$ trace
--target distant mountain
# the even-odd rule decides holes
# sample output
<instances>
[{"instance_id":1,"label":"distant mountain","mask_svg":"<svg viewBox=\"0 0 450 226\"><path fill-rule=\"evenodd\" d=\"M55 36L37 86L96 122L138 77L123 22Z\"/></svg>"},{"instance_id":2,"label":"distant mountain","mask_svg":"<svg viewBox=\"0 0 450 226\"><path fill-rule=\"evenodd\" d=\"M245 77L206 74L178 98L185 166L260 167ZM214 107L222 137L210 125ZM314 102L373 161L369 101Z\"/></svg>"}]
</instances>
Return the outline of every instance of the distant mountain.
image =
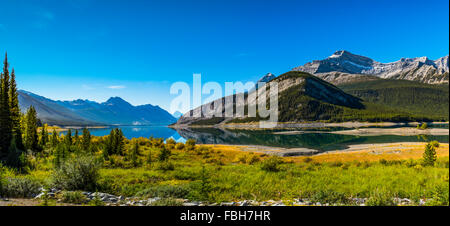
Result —
<instances>
[{"instance_id":1,"label":"distant mountain","mask_svg":"<svg viewBox=\"0 0 450 226\"><path fill-rule=\"evenodd\" d=\"M56 101L25 91L19 91L19 103L23 112L31 105L35 107L40 119L50 124L65 125L152 125L156 124L161 125L167 125L177 121L172 115L158 106L146 105L134 106L119 97L113 97L102 103L87 100L61 101Z\"/></svg>"},{"instance_id":2,"label":"distant mountain","mask_svg":"<svg viewBox=\"0 0 450 226\"><path fill-rule=\"evenodd\" d=\"M89 120L80 116L74 112L62 106L55 101L49 99L26 91L20 90L18 94L20 108L23 113L32 105L36 109L38 118L44 122L53 125L73 125L71 126L80 125L80 126L87 125L99 125L99 123Z\"/></svg>"},{"instance_id":3,"label":"distant mountain","mask_svg":"<svg viewBox=\"0 0 450 226\"><path fill-rule=\"evenodd\" d=\"M426 57L410 58L403 58L398 61L389 63L381 63L364 56L356 55L344 50L335 52L334 54L323 60L315 60L304 65L294 68L293 71L301 71L313 74L325 80L334 84L339 84L357 81L368 80L373 80L377 78L392 79L398 79L416 81L432 84L449 83L449 56L442 57L435 61L431 60Z\"/></svg>"}]
</instances>

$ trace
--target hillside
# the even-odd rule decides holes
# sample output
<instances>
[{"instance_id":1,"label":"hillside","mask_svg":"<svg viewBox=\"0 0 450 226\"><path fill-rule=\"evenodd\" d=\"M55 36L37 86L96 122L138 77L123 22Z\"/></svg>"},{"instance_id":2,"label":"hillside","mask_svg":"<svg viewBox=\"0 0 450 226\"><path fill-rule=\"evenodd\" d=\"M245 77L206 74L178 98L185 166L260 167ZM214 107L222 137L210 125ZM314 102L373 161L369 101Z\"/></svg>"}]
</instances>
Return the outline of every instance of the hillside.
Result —
<instances>
[{"instance_id":1,"label":"hillside","mask_svg":"<svg viewBox=\"0 0 450 226\"><path fill-rule=\"evenodd\" d=\"M100 125L100 123L89 120L78 115L72 111L60 105L56 102L47 98L25 91L22 90L18 91L19 105L22 112L25 113L28 108L32 106L36 109L38 118L42 120L45 123L52 125L82 126L85 125Z\"/></svg>"},{"instance_id":2,"label":"hillside","mask_svg":"<svg viewBox=\"0 0 450 226\"><path fill-rule=\"evenodd\" d=\"M330 122L353 121L402 121L431 120L432 118L417 114L411 114L407 111L400 109L384 105L381 103L365 101L355 96L349 94L337 87L313 75L304 72L290 71L275 78L270 82L278 82L279 92L279 115L278 122L296 122L319 121ZM262 119L258 117L248 117L228 119L220 118L195 118L189 117L190 111L178 120L177 125L212 125L222 123L239 123L256 122ZM207 105L195 109L192 111L199 111ZM247 95L254 95L253 92Z\"/></svg>"},{"instance_id":3,"label":"hillside","mask_svg":"<svg viewBox=\"0 0 450 226\"><path fill-rule=\"evenodd\" d=\"M424 115L438 119L449 120L449 85L430 85L417 82L403 80L381 79L376 80L350 83L339 85L340 88L348 93L358 97L367 102L383 105L401 111L406 111L413 114Z\"/></svg>"},{"instance_id":4,"label":"hillside","mask_svg":"<svg viewBox=\"0 0 450 226\"><path fill-rule=\"evenodd\" d=\"M146 105L134 106L119 97L113 97L102 103L86 100L62 101L56 101L25 91L19 91L19 102L22 113L32 105L36 108L38 116L42 121L51 125L73 126L98 125L167 125L176 121L172 115L158 106Z\"/></svg>"}]
</instances>

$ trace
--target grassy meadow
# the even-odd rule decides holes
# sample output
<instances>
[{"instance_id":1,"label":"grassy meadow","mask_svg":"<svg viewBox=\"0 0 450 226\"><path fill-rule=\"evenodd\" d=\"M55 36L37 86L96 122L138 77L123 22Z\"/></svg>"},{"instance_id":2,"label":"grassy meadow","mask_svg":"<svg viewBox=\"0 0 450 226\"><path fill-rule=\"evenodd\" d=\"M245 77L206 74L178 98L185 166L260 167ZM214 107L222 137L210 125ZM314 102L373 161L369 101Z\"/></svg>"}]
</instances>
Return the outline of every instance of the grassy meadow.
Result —
<instances>
[{"instance_id":1,"label":"grassy meadow","mask_svg":"<svg viewBox=\"0 0 450 226\"><path fill-rule=\"evenodd\" d=\"M88 156L98 162L98 171L94 180L85 182L94 185L77 187L62 186L63 190L90 190L128 197L138 197L145 198L159 196L167 198L178 198L215 203L244 200L266 201L271 200L281 200L288 205L295 199L307 199L318 202L342 205L354 205L351 198L369 198L369 205L394 205L392 198L409 198L415 206L422 200L429 200L428 205L448 205L449 187L449 144L440 144L436 151L437 158L433 165L424 166L422 158L426 143L404 144L400 149L379 150L372 148L360 151L327 153L306 157L278 157L260 153L243 152L242 147L222 145L196 145L192 140L184 144L170 140L165 143L161 139L143 138L129 140L125 139L123 145L123 153L105 156L102 144L108 137L92 137L92 145L98 146L91 153L75 148L69 150L64 158L68 162L81 156ZM19 178L46 187L57 186L59 169L54 162L58 155L58 147L47 146L42 152L27 155L27 169L22 172L6 167L2 168L1 177L4 185L13 178Z\"/></svg>"}]
</instances>

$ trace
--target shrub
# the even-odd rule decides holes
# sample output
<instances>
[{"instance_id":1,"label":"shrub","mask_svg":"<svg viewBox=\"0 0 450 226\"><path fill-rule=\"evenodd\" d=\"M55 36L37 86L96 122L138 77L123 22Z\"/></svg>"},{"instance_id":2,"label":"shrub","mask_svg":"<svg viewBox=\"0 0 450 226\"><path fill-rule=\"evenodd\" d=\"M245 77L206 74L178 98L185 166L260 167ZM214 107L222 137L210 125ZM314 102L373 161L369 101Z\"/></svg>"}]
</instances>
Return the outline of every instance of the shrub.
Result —
<instances>
[{"instance_id":1,"label":"shrub","mask_svg":"<svg viewBox=\"0 0 450 226\"><path fill-rule=\"evenodd\" d=\"M198 146L200 147L196 148L196 152L199 154L208 155L212 152L212 149L210 147L202 146Z\"/></svg>"},{"instance_id":2,"label":"shrub","mask_svg":"<svg viewBox=\"0 0 450 226\"><path fill-rule=\"evenodd\" d=\"M310 157L307 157L303 159L303 162L308 163L313 161L314 160Z\"/></svg>"},{"instance_id":3,"label":"shrub","mask_svg":"<svg viewBox=\"0 0 450 226\"><path fill-rule=\"evenodd\" d=\"M181 150L184 149L185 145L182 143L177 143L175 146L175 147L177 150Z\"/></svg>"},{"instance_id":4,"label":"shrub","mask_svg":"<svg viewBox=\"0 0 450 226\"><path fill-rule=\"evenodd\" d=\"M104 206L105 204L100 198L98 194L95 194L94 198L90 201L89 201L88 205L93 206Z\"/></svg>"},{"instance_id":5,"label":"shrub","mask_svg":"<svg viewBox=\"0 0 450 226\"><path fill-rule=\"evenodd\" d=\"M428 125L425 121L420 127L420 129L424 130L428 128Z\"/></svg>"},{"instance_id":6,"label":"shrub","mask_svg":"<svg viewBox=\"0 0 450 226\"><path fill-rule=\"evenodd\" d=\"M25 177L21 177L19 178L7 178L2 184L2 188L0 191L0 195L2 196L14 198L31 198L40 193L41 184L38 182L29 178Z\"/></svg>"},{"instance_id":7,"label":"shrub","mask_svg":"<svg viewBox=\"0 0 450 226\"><path fill-rule=\"evenodd\" d=\"M366 205L369 206L392 206L396 205L394 201L393 196L388 193L375 191L376 192L373 192L368 200L367 199Z\"/></svg>"},{"instance_id":8,"label":"shrub","mask_svg":"<svg viewBox=\"0 0 450 226\"><path fill-rule=\"evenodd\" d=\"M260 158L256 155L252 154L252 156L251 154L247 161L248 164L252 165L260 161Z\"/></svg>"},{"instance_id":9,"label":"shrub","mask_svg":"<svg viewBox=\"0 0 450 226\"><path fill-rule=\"evenodd\" d=\"M142 197L147 198L153 197L168 198L184 198L189 194L190 190L191 189L187 186L182 186L164 185L160 185L162 186L157 186L146 189L139 192L135 195Z\"/></svg>"},{"instance_id":10,"label":"shrub","mask_svg":"<svg viewBox=\"0 0 450 226\"><path fill-rule=\"evenodd\" d=\"M170 171L174 170L175 167L173 163L169 161L166 161L158 163L157 168L159 170L166 171Z\"/></svg>"},{"instance_id":11,"label":"shrub","mask_svg":"<svg viewBox=\"0 0 450 226\"><path fill-rule=\"evenodd\" d=\"M55 169L52 178L53 183L55 187L66 190L83 190L94 191L97 185L97 182L99 178L99 174L100 164L91 156L83 155L76 157L72 158L67 161L58 168Z\"/></svg>"},{"instance_id":12,"label":"shrub","mask_svg":"<svg viewBox=\"0 0 450 226\"><path fill-rule=\"evenodd\" d=\"M346 197L344 193L328 190L322 190L316 193L311 197L311 201L316 202L321 202L322 204L326 203L333 204L345 204L349 203L349 199Z\"/></svg>"},{"instance_id":13,"label":"shrub","mask_svg":"<svg viewBox=\"0 0 450 226\"><path fill-rule=\"evenodd\" d=\"M427 205L436 206L449 206L449 186L448 179L447 182L445 184L439 185L433 190L433 194L432 198L428 203L427 201Z\"/></svg>"},{"instance_id":14,"label":"shrub","mask_svg":"<svg viewBox=\"0 0 450 226\"><path fill-rule=\"evenodd\" d=\"M167 139L166 140L166 144L175 145L176 143L176 142L173 138L169 138Z\"/></svg>"},{"instance_id":15,"label":"shrub","mask_svg":"<svg viewBox=\"0 0 450 226\"><path fill-rule=\"evenodd\" d=\"M195 149L196 141L192 139L188 139L185 144L185 148L188 150L193 150Z\"/></svg>"},{"instance_id":16,"label":"shrub","mask_svg":"<svg viewBox=\"0 0 450 226\"><path fill-rule=\"evenodd\" d=\"M245 154L240 154L236 156L235 162L241 163L245 164L247 161L247 155Z\"/></svg>"},{"instance_id":17,"label":"shrub","mask_svg":"<svg viewBox=\"0 0 450 226\"><path fill-rule=\"evenodd\" d=\"M284 161L280 158L282 157L275 156L271 156L263 161L261 165L261 169L265 171L272 172L276 172L280 170L279 167L283 162Z\"/></svg>"},{"instance_id":18,"label":"shrub","mask_svg":"<svg viewBox=\"0 0 450 226\"><path fill-rule=\"evenodd\" d=\"M78 191L65 191L63 192L62 193L62 201L66 203L81 204L88 202L86 197L82 192Z\"/></svg>"},{"instance_id":19,"label":"shrub","mask_svg":"<svg viewBox=\"0 0 450 226\"><path fill-rule=\"evenodd\" d=\"M171 154L171 151L168 149L164 147L163 146L160 150L160 152L158 156L158 160L161 162L167 161L169 158Z\"/></svg>"},{"instance_id":20,"label":"shrub","mask_svg":"<svg viewBox=\"0 0 450 226\"><path fill-rule=\"evenodd\" d=\"M182 206L183 202L177 200L173 198L164 198L155 201L150 204L152 206Z\"/></svg>"}]
</instances>

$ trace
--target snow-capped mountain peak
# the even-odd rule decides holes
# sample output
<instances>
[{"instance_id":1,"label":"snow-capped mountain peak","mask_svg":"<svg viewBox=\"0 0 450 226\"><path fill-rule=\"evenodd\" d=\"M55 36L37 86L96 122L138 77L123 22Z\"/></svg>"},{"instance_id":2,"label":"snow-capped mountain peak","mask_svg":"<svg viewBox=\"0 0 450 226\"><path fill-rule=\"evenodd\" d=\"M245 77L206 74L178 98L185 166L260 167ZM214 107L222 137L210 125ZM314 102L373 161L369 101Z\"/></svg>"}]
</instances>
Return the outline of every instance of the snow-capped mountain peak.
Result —
<instances>
[{"instance_id":1,"label":"snow-capped mountain peak","mask_svg":"<svg viewBox=\"0 0 450 226\"><path fill-rule=\"evenodd\" d=\"M449 79L449 65L448 56L442 57L435 61L431 60L426 56L414 58L402 58L397 61L389 63L381 63L364 56L356 55L344 50L340 50L323 60L315 60L293 69L295 71L302 71L317 75L319 77L324 78L331 78L330 73L334 74L338 73L343 74L348 74L371 75L382 78L412 80L427 83L448 83ZM334 82L329 80L327 81Z\"/></svg>"}]
</instances>

